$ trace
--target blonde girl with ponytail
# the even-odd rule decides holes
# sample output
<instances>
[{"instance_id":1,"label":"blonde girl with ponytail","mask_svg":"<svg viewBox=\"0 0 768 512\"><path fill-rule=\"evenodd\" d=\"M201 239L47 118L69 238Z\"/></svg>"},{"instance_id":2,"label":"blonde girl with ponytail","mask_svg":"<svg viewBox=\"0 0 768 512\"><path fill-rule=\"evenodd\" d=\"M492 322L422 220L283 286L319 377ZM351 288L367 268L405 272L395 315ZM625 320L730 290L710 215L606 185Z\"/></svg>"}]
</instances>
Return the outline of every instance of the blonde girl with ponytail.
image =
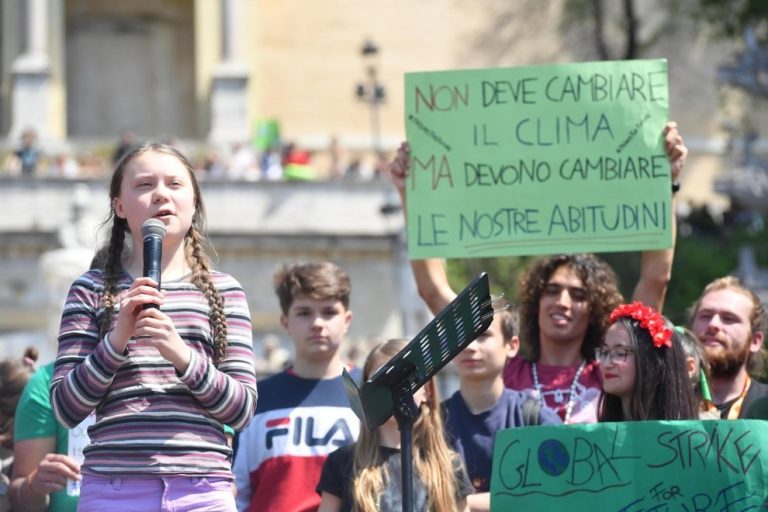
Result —
<instances>
[{"instance_id":1,"label":"blonde girl with ponytail","mask_svg":"<svg viewBox=\"0 0 768 512\"><path fill-rule=\"evenodd\" d=\"M69 291L61 322L58 353L51 389L53 411L59 421L70 429L95 411L95 423L89 430L91 444L85 448L79 510L195 510L199 509L234 510L230 451L223 425L239 430L245 427L253 414L257 398L249 310L243 289L234 278L211 268L205 235L205 213L200 189L193 169L182 153L164 144L148 143L133 149L118 162L109 187L110 210L108 243L95 260L95 267L76 280ZM141 225L151 217L164 223L166 234L162 241L161 288L150 277L142 277L143 262Z\"/></svg>"},{"instance_id":2,"label":"blonde girl with ponytail","mask_svg":"<svg viewBox=\"0 0 768 512\"><path fill-rule=\"evenodd\" d=\"M401 496L400 435L395 418L391 418L375 430L361 426L358 442L331 453L325 463L317 489L323 499L317 512L393 512L402 510ZM420 411L413 428L413 465L414 483L413 510L437 512L468 512L466 497L474 492L461 458L446 445L441 415L439 395L435 382L431 380L413 394ZM404 340L394 339L378 345L368 355L363 368L363 380L367 379L408 343Z\"/></svg>"}]
</instances>

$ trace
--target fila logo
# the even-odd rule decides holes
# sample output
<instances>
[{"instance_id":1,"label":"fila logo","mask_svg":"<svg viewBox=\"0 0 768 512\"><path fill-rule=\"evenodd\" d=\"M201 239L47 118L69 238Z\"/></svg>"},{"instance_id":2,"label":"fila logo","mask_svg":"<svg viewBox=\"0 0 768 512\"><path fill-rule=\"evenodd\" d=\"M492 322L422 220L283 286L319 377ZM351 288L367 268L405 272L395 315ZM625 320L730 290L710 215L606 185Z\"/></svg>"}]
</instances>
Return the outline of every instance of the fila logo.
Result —
<instances>
[{"instance_id":1,"label":"fila logo","mask_svg":"<svg viewBox=\"0 0 768 512\"><path fill-rule=\"evenodd\" d=\"M291 439L287 442L291 442L295 446L304 445L309 447L333 445L337 447L345 446L354 442L354 438L345 419L339 417L326 432L316 432L315 419L311 417L304 418L296 416L293 421ZM270 420L266 422L267 431L266 436L266 449L272 449L276 437L289 435L291 428L291 417L284 417Z\"/></svg>"}]
</instances>

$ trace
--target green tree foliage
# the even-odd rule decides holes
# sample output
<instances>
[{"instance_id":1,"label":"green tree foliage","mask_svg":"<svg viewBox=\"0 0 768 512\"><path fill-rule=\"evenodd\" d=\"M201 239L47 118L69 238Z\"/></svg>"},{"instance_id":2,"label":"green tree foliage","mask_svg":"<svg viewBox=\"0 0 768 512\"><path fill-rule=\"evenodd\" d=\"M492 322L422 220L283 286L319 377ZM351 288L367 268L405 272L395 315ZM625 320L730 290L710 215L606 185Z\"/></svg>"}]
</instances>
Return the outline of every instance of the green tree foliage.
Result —
<instances>
[{"instance_id":1,"label":"green tree foliage","mask_svg":"<svg viewBox=\"0 0 768 512\"><path fill-rule=\"evenodd\" d=\"M762 42L768 42L768 1L764 0L699 0L700 4L699 16L707 25L713 29L713 33L721 37L738 39L742 37L745 29L751 28Z\"/></svg>"},{"instance_id":2,"label":"green tree foliage","mask_svg":"<svg viewBox=\"0 0 768 512\"><path fill-rule=\"evenodd\" d=\"M486 258L454 259L448 260L447 270L449 281L453 289L458 291L462 289L475 277L481 272L488 272L491 292L495 296L502 296L511 302L516 303L519 284L520 273L534 257L528 256L511 256L500 258Z\"/></svg>"},{"instance_id":3,"label":"green tree foliage","mask_svg":"<svg viewBox=\"0 0 768 512\"><path fill-rule=\"evenodd\" d=\"M690 217L695 222L694 233L689 236L679 236L677 241L672 276L665 302L664 314L677 324L685 324L687 320L687 311L707 284L715 278L735 273L737 268L740 248L748 245L754 249L758 265L768 268L768 238L765 233L746 228L730 230L716 224L700 209ZM516 257L463 259L448 260L448 274L450 283L455 290L462 290L479 272L488 272L493 295L503 295L508 301L517 303L520 274L536 256L518 256ZM630 300L639 276L640 253L606 253L600 255L615 271L619 280L621 291L626 300Z\"/></svg>"},{"instance_id":4,"label":"green tree foliage","mask_svg":"<svg viewBox=\"0 0 768 512\"><path fill-rule=\"evenodd\" d=\"M644 49L654 44L673 26L680 16L691 16L697 20L715 36L731 39L741 39L747 27L752 29L761 43L768 42L768 0L670 0L654 2L637 0L566 0L562 24L564 29L577 29L590 32L596 55L602 60L641 58ZM660 23L656 14L659 9L666 11L663 19ZM657 18L651 23L650 18Z\"/></svg>"}]
</instances>

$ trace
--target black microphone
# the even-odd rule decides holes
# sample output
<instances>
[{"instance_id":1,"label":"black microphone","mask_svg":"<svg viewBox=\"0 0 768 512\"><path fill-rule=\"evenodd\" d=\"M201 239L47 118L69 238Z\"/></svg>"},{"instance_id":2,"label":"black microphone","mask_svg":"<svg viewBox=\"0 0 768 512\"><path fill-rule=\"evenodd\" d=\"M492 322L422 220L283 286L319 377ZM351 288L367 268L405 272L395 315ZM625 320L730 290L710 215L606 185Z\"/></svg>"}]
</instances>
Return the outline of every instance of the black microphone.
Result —
<instances>
[{"instance_id":1,"label":"black microphone","mask_svg":"<svg viewBox=\"0 0 768 512\"><path fill-rule=\"evenodd\" d=\"M162 244L166 231L165 225L158 219L150 218L142 224L141 231L143 238L143 276L153 278L158 284L158 289L160 289L161 277ZM156 304L145 304L144 309L153 307L157 308Z\"/></svg>"}]
</instances>

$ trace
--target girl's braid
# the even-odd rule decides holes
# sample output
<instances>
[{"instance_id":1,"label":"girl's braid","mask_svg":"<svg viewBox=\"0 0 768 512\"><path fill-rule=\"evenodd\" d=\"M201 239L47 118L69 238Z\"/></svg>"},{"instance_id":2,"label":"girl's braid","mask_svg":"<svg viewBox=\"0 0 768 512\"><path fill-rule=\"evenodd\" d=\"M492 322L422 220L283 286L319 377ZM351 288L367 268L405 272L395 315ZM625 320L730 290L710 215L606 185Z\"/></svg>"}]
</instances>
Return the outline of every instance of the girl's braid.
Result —
<instances>
[{"instance_id":1,"label":"girl's braid","mask_svg":"<svg viewBox=\"0 0 768 512\"><path fill-rule=\"evenodd\" d=\"M114 315L115 307L115 301L119 291L117 285L121 268L125 236L125 221L121 219L115 218L113 222L111 235L108 247L107 256L104 268L104 288L103 295L104 313L101 318L99 325L99 336L101 340L111 327L111 321Z\"/></svg>"},{"instance_id":2,"label":"girl's braid","mask_svg":"<svg viewBox=\"0 0 768 512\"><path fill-rule=\"evenodd\" d=\"M187 234L185 248L185 257L192 271L191 281L203 292L208 301L210 310L209 319L214 340L213 349L213 361L216 366L225 358L227 345L227 326L223 300L219 292L210 279L210 272L209 261L203 250L203 239L199 232L193 225Z\"/></svg>"}]
</instances>

